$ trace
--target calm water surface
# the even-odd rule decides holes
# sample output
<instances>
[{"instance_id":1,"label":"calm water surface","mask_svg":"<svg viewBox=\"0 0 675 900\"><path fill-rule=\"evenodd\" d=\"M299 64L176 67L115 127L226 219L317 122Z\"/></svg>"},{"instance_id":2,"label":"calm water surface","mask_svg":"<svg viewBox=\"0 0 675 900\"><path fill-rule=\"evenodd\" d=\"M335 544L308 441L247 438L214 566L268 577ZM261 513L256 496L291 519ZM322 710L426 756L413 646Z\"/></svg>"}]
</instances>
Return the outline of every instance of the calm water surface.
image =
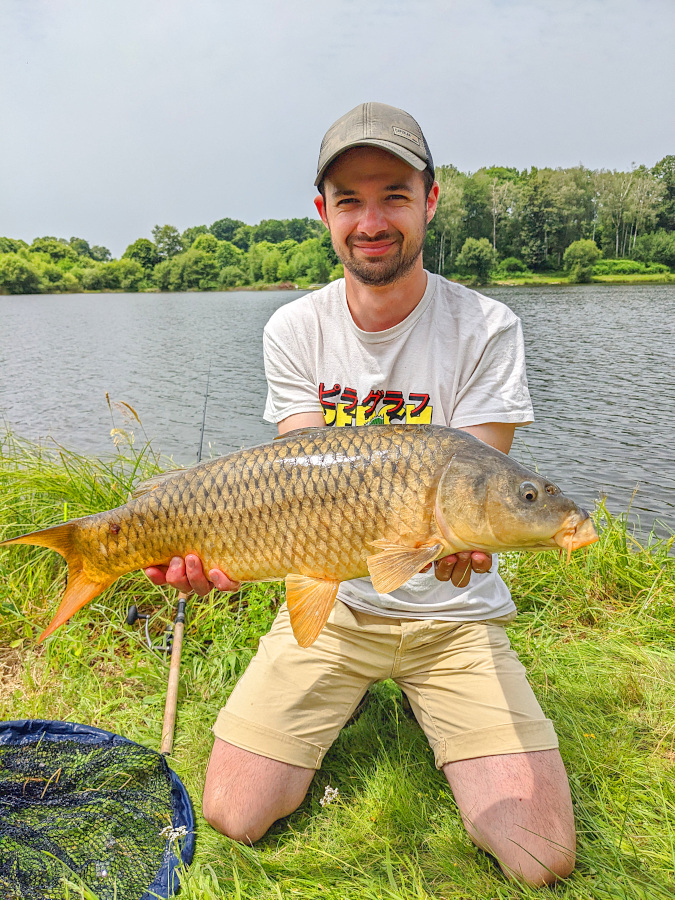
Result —
<instances>
[{"instance_id":1,"label":"calm water surface","mask_svg":"<svg viewBox=\"0 0 675 900\"><path fill-rule=\"evenodd\" d=\"M133 405L155 447L184 465L196 459L207 374L211 364L204 456L220 454L269 439L277 430L261 421L266 391L260 341L264 324L275 309L300 295L294 292L243 292L229 293L72 295L0 297L0 417L20 436L43 440L50 439L82 452L105 454L112 451L111 416L104 396ZM517 432L512 454L554 480L575 499L590 506L603 494L613 512L625 512L637 487L630 513L645 527L660 519L660 532L675 530L675 285L492 288L485 292L509 305L523 320L530 386L537 422ZM121 415L115 412L115 426L126 427ZM137 442L144 438L134 422Z\"/></svg>"}]
</instances>

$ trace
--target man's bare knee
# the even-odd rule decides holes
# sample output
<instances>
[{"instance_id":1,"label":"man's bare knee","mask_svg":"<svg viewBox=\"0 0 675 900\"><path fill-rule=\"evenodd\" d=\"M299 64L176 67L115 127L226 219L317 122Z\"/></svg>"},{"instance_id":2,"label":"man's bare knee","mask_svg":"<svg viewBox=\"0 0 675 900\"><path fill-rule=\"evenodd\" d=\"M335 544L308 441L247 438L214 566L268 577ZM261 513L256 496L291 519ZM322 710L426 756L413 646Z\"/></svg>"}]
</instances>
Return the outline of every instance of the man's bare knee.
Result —
<instances>
[{"instance_id":1,"label":"man's bare knee","mask_svg":"<svg viewBox=\"0 0 675 900\"><path fill-rule=\"evenodd\" d=\"M549 884L568 876L574 870L576 840L572 807L566 774L557 749L463 760L443 767L457 801L464 824L474 843L496 857L508 877L535 886Z\"/></svg>"},{"instance_id":2,"label":"man's bare knee","mask_svg":"<svg viewBox=\"0 0 675 900\"><path fill-rule=\"evenodd\" d=\"M302 803L315 771L267 758L236 747L216 738L207 773L203 799L203 816L213 828L233 839L250 844L261 838L276 820L290 814Z\"/></svg>"}]
</instances>

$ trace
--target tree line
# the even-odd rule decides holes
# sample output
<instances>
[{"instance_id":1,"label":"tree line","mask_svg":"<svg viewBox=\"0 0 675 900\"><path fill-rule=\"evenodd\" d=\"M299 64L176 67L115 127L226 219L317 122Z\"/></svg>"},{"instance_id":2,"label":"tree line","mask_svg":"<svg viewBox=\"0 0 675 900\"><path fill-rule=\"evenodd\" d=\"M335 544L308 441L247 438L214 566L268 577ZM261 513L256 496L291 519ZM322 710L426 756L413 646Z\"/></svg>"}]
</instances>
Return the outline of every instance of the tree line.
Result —
<instances>
[{"instance_id":1,"label":"tree line","mask_svg":"<svg viewBox=\"0 0 675 900\"><path fill-rule=\"evenodd\" d=\"M427 233L424 250L425 268L450 277L474 277L485 282L491 276L567 271L571 281L588 281L594 272L617 273L664 272L675 269L675 156L670 155L651 168L637 166L627 172L588 169L584 167L518 169L494 166L465 174L453 166L439 166L436 175L442 189L437 211ZM155 226L151 240L142 236L129 245L119 259L113 259L109 250L73 236L68 240L51 236L36 238L32 244L13 238L0 238L0 293L161 290L165 291L218 290L267 284L306 287L342 277L343 272L322 222L312 219L267 219L254 226L225 217L209 225L194 226L182 232L172 225Z\"/></svg>"}]
</instances>

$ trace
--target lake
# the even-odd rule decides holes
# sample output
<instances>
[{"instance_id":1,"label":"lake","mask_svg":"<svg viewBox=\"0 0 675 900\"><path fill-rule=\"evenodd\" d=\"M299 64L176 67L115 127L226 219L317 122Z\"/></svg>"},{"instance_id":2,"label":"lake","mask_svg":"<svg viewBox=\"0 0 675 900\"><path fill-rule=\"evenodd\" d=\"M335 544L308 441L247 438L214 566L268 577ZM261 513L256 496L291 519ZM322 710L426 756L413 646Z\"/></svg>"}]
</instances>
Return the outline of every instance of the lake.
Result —
<instances>
[{"instance_id":1,"label":"lake","mask_svg":"<svg viewBox=\"0 0 675 900\"><path fill-rule=\"evenodd\" d=\"M78 451L99 455L114 452L111 427L134 428L137 443L144 441L143 431L115 408L113 421L104 394L133 406L155 448L186 465L196 459L209 366L210 376L203 456L220 454L272 438L277 430L261 421L266 391L261 352L261 330L272 312L301 292L278 292L51 295L0 297L0 419L19 436L44 441L53 440ZM535 466L579 502L590 507L599 496L606 496L609 509L619 513L631 506L631 518L647 530L656 520L659 533L675 531L675 285L591 285L491 288L484 292L510 306L522 318L528 359L528 377L536 415L536 423L517 431L512 454L526 465Z\"/></svg>"}]
</instances>

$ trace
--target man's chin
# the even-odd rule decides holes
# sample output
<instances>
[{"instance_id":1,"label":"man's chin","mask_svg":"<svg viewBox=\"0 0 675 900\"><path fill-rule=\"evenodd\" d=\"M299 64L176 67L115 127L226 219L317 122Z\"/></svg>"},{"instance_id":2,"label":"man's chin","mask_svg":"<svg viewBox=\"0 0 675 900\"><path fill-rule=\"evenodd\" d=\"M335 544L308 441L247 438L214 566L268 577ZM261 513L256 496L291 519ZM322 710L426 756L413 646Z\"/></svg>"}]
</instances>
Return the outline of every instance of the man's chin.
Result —
<instances>
[{"instance_id":1,"label":"man's chin","mask_svg":"<svg viewBox=\"0 0 675 900\"><path fill-rule=\"evenodd\" d=\"M342 260L344 267L356 280L365 285L372 286L383 286L397 282L411 271L412 266L402 264L400 259L370 258L363 260L357 260L352 257L347 260Z\"/></svg>"}]
</instances>

